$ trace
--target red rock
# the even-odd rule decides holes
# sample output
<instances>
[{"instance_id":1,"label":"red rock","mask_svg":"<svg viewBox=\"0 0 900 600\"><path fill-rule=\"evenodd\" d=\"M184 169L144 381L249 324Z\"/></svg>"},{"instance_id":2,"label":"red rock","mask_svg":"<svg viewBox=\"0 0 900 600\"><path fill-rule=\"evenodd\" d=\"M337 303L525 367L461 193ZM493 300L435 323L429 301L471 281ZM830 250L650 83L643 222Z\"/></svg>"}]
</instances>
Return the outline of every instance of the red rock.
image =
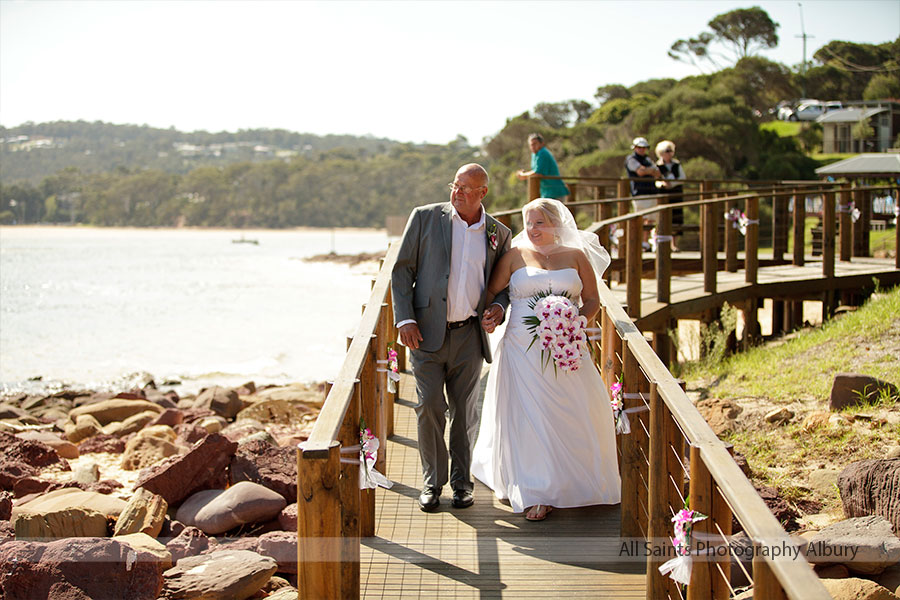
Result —
<instances>
[{"instance_id":1,"label":"red rock","mask_svg":"<svg viewBox=\"0 0 900 600\"><path fill-rule=\"evenodd\" d=\"M99 599L111 597L134 600L151 600L157 598L163 586L163 578L156 557L110 538L68 538L45 543L15 540L0 544L0 596L7 600L32 600L36 598L71 599Z\"/></svg>"},{"instance_id":2,"label":"red rock","mask_svg":"<svg viewBox=\"0 0 900 600\"><path fill-rule=\"evenodd\" d=\"M70 459L74 459L79 457L79 451L76 445L50 432L44 431L27 431L25 432L17 433L16 437L25 440L37 441L45 444L54 449L61 458Z\"/></svg>"},{"instance_id":3,"label":"red rock","mask_svg":"<svg viewBox=\"0 0 900 600\"><path fill-rule=\"evenodd\" d=\"M17 462L21 462L34 467L42 467L57 463L64 462L54 449L41 442L21 439L9 433L0 432L0 448L3 448L3 455L4 459Z\"/></svg>"},{"instance_id":4,"label":"red rock","mask_svg":"<svg viewBox=\"0 0 900 600\"><path fill-rule=\"evenodd\" d=\"M273 558L278 564L278 572L287 573L297 573L298 541L296 532L278 531L263 534L259 537L257 546L259 554Z\"/></svg>"},{"instance_id":5,"label":"red rock","mask_svg":"<svg viewBox=\"0 0 900 600\"><path fill-rule=\"evenodd\" d=\"M247 550L222 550L199 556L183 558L173 567L165 572L165 586L161 597L168 599L183 598L248 598L262 588L277 569L277 563L272 559Z\"/></svg>"},{"instance_id":6,"label":"red rock","mask_svg":"<svg viewBox=\"0 0 900 600\"><path fill-rule=\"evenodd\" d=\"M0 459L0 489L12 491L16 483L20 480L29 477L33 477L37 475L39 470L29 465L18 462L10 461L4 457Z\"/></svg>"},{"instance_id":7,"label":"red rock","mask_svg":"<svg viewBox=\"0 0 900 600\"><path fill-rule=\"evenodd\" d=\"M6 491L0 491L0 521L7 521L11 518L12 504L12 495Z\"/></svg>"},{"instance_id":8,"label":"red rock","mask_svg":"<svg viewBox=\"0 0 900 600\"><path fill-rule=\"evenodd\" d=\"M113 435L103 434L98 434L85 440L79 444L79 450L81 454L85 454L94 452L99 453L123 453L125 449L126 440Z\"/></svg>"},{"instance_id":9,"label":"red rock","mask_svg":"<svg viewBox=\"0 0 900 600\"><path fill-rule=\"evenodd\" d=\"M227 467L237 448L237 444L218 434L210 434L201 441L195 444L187 454L168 458L159 464L141 471L134 488L143 487L163 497L170 506L176 506L186 497L200 490L225 488L227 481Z\"/></svg>"},{"instance_id":10,"label":"red rock","mask_svg":"<svg viewBox=\"0 0 900 600\"><path fill-rule=\"evenodd\" d=\"M237 392L232 389L216 386L205 389L199 394L195 402L195 407L204 409L208 408L217 414L228 419L233 419L242 408L242 404Z\"/></svg>"},{"instance_id":11,"label":"red rock","mask_svg":"<svg viewBox=\"0 0 900 600\"><path fill-rule=\"evenodd\" d=\"M199 555L205 552L209 546L209 540L206 535L199 529L195 527L185 527L178 535L170 540L166 545L167 550L172 554L173 563L185 557Z\"/></svg>"},{"instance_id":12,"label":"red rock","mask_svg":"<svg viewBox=\"0 0 900 600\"><path fill-rule=\"evenodd\" d=\"M184 418L183 412L175 408L167 408L161 414L148 424L148 426L159 425L166 425L173 427L182 423Z\"/></svg>"},{"instance_id":13,"label":"red rock","mask_svg":"<svg viewBox=\"0 0 900 600\"><path fill-rule=\"evenodd\" d=\"M900 535L900 458L881 460L865 460L852 463L843 470L838 477L838 485L845 515L849 517L858 517L870 515L880 515L890 522L895 533Z\"/></svg>"},{"instance_id":14,"label":"red rock","mask_svg":"<svg viewBox=\"0 0 900 600\"><path fill-rule=\"evenodd\" d=\"M298 517L297 510L298 506L296 502L294 502L285 507L278 516L278 521L284 531L297 532L298 528Z\"/></svg>"},{"instance_id":15,"label":"red rock","mask_svg":"<svg viewBox=\"0 0 900 600\"><path fill-rule=\"evenodd\" d=\"M835 375L831 393L829 407L831 411L838 411L848 407L855 406L874 400L883 392L895 397L900 396L900 390L891 383L866 375L851 373L839 373Z\"/></svg>"},{"instance_id":16,"label":"red rock","mask_svg":"<svg viewBox=\"0 0 900 600\"><path fill-rule=\"evenodd\" d=\"M291 447L275 447L263 441L251 441L240 446L231 462L230 470L232 482L247 481L258 483L282 495L289 504L297 501L297 468L296 449Z\"/></svg>"}]
</instances>

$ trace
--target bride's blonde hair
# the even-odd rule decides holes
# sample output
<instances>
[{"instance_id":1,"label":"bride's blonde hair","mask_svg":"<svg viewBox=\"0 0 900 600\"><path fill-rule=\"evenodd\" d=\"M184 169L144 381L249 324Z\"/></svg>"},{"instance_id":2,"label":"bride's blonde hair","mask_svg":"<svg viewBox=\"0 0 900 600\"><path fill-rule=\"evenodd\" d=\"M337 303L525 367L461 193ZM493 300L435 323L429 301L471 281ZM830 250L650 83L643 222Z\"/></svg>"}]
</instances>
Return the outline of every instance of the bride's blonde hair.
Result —
<instances>
[{"instance_id":1,"label":"bride's blonde hair","mask_svg":"<svg viewBox=\"0 0 900 600\"><path fill-rule=\"evenodd\" d=\"M530 210L538 210L543 213L553 227L559 228L562 224L562 216L558 212L556 206L552 200L545 198L538 198L529 202L523 206L522 211L523 219L526 212ZM523 226L524 229L524 221Z\"/></svg>"}]
</instances>

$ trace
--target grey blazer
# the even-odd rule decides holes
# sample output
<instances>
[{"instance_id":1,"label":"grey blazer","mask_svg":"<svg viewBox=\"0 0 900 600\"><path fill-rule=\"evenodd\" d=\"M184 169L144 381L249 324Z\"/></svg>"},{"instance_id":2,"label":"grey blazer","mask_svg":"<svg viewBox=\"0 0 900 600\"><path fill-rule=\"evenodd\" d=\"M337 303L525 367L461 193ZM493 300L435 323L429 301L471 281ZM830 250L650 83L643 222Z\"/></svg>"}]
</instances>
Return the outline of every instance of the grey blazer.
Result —
<instances>
[{"instance_id":1,"label":"grey blazer","mask_svg":"<svg viewBox=\"0 0 900 600\"><path fill-rule=\"evenodd\" d=\"M447 302L452 234L451 223L451 203L445 202L418 207L412 212L403 235L397 261L392 272L391 288L395 323L415 318L423 339L419 349L429 352L436 352L442 346L447 329ZM477 308L479 318L485 308L487 283L493 268L499 258L510 248L511 232L507 227L489 215L485 213L485 234L496 232L497 246L493 249L489 238L486 244L486 257L484 270L485 290ZM492 360L487 335L479 325L482 344L482 355L488 363ZM494 300L506 309L509 303L508 290L504 290Z\"/></svg>"}]
</instances>

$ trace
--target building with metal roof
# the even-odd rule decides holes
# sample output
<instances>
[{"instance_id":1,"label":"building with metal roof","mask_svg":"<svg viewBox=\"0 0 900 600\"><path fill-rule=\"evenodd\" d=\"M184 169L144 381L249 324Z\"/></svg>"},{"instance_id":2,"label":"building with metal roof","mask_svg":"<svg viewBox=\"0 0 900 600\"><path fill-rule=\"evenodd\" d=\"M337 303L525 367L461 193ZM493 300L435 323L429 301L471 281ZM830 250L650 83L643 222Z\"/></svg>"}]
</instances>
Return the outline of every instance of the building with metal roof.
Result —
<instances>
[{"instance_id":1,"label":"building with metal roof","mask_svg":"<svg viewBox=\"0 0 900 600\"><path fill-rule=\"evenodd\" d=\"M900 103L892 101L880 101L866 103L837 110L828 111L815 119L823 128L823 153L876 152L882 152L891 148L900 130ZM860 139L855 135L854 128L861 121L866 122L871 128L873 135Z\"/></svg>"},{"instance_id":2,"label":"building with metal roof","mask_svg":"<svg viewBox=\"0 0 900 600\"><path fill-rule=\"evenodd\" d=\"M872 178L892 178L900 177L900 153L890 152L882 153L863 153L816 169L816 173L821 177L832 177L836 179L843 177L849 179Z\"/></svg>"}]
</instances>

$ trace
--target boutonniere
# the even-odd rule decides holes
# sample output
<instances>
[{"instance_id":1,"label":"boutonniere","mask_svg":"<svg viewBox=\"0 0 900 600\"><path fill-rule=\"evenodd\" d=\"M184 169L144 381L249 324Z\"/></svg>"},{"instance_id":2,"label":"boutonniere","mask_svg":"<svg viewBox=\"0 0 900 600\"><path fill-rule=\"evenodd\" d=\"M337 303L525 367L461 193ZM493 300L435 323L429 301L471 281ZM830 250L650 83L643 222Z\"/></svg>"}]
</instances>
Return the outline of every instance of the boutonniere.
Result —
<instances>
[{"instance_id":1,"label":"boutonniere","mask_svg":"<svg viewBox=\"0 0 900 600\"><path fill-rule=\"evenodd\" d=\"M491 223L486 230L489 243L490 243L491 250L496 250L498 246L498 242L497 227L496 223Z\"/></svg>"}]
</instances>

